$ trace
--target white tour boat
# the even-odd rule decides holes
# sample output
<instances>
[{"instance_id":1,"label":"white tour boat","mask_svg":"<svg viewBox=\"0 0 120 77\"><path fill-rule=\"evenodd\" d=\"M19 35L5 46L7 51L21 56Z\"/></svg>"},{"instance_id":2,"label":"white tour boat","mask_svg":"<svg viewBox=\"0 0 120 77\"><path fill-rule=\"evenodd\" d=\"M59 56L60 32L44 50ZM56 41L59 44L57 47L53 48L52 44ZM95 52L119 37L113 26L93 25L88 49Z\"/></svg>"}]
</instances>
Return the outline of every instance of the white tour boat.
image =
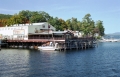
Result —
<instances>
[{"instance_id":1,"label":"white tour boat","mask_svg":"<svg viewBox=\"0 0 120 77\"><path fill-rule=\"evenodd\" d=\"M40 46L37 48L41 51L55 51L57 48L57 44L59 43L55 43L55 45L54 47L51 41L49 46Z\"/></svg>"},{"instance_id":2,"label":"white tour boat","mask_svg":"<svg viewBox=\"0 0 120 77\"><path fill-rule=\"evenodd\" d=\"M114 39L112 38L108 39L102 38L103 39L98 41L103 42L119 42L119 40L118 39Z\"/></svg>"}]
</instances>

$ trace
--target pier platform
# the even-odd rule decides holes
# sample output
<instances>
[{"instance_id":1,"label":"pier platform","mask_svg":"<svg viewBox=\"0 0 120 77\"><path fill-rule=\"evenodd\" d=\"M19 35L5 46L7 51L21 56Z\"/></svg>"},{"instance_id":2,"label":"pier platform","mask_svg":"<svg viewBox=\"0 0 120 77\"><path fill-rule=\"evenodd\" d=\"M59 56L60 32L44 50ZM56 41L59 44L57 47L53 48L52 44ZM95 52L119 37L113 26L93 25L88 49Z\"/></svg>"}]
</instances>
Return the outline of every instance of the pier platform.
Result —
<instances>
[{"instance_id":1,"label":"pier platform","mask_svg":"<svg viewBox=\"0 0 120 77\"><path fill-rule=\"evenodd\" d=\"M64 50L79 49L83 49L92 48L96 46L96 41L95 43L96 39L92 37L88 37L90 38L73 38L69 39L71 38L67 39L53 39L55 40L51 39L35 39L21 40L15 39L17 40L6 40L5 44L7 44L7 47L18 48L31 48L38 49L38 47L43 45L46 44L44 45L48 45L51 43L49 42L58 43L56 50L60 50L58 51Z\"/></svg>"}]
</instances>

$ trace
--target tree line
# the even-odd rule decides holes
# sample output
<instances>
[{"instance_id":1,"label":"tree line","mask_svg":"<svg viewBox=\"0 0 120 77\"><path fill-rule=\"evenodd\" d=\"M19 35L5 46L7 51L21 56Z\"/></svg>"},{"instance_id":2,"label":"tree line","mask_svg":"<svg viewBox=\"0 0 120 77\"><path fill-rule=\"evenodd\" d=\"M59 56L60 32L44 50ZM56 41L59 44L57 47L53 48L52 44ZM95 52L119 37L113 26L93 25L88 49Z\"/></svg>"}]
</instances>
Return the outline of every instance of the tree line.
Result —
<instances>
[{"instance_id":1,"label":"tree line","mask_svg":"<svg viewBox=\"0 0 120 77\"><path fill-rule=\"evenodd\" d=\"M20 24L33 23L44 22L48 22L56 28L56 30L62 30L67 29L75 31L80 31L84 33L84 35L95 35L93 34L97 33L101 36L105 35L104 34L104 30L105 30L103 25L103 21L99 20L98 19L95 23L94 19L93 21L90 14L86 14L82 19L82 21L80 21L76 18L72 17L71 19L64 20L60 18L51 16L47 13L43 11L35 11L24 10L20 11L18 14L10 15L0 14L0 26L7 26L5 25L9 26L15 24Z\"/></svg>"}]
</instances>

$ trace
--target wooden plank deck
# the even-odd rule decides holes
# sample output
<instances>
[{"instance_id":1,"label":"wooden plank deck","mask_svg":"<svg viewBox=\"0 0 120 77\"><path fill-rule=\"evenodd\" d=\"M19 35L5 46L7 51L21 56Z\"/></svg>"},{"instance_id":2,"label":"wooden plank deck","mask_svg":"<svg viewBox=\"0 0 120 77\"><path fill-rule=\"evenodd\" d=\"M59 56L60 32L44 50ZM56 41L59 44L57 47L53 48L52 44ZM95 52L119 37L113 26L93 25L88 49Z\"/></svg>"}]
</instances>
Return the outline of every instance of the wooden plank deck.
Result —
<instances>
[{"instance_id":1,"label":"wooden plank deck","mask_svg":"<svg viewBox=\"0 0 120 77\"><path fill-rule=\"evenodd\" d=\"M7 42L46 42L50 41L61 42L65 42L65 40L59 40L47 39L30 39L26 40L7 40Z\"/></svg>"}]
</instances>

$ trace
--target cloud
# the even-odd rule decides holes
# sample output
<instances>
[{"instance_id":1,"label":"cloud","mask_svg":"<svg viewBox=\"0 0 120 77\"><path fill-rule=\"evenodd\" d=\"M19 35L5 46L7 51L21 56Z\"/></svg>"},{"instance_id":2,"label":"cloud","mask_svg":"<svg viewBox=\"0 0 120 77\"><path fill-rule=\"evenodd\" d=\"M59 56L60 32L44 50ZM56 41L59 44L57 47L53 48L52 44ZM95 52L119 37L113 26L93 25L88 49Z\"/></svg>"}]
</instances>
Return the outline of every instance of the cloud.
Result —
<instances>
[{"instance_id":1,"label":"cloud","mask_svg":"<svg viewBox=\"0 0 120 77\"><path fill-rule=\"evenodd\" d=\"M19 11L21 10L18 10L8 9L0 8L0 13L10 13L8 14L13 13L11 14L16 13Z\"/></svg>"},{"instance_id":2,"label":"cloud","mask_svg":"<svg viewBox=\"0 0 120 77\"><path fill-rule=\"evenodd\" d=\"M115 9L113 10L107 11L111 13L116 13L120 12L120 9Z\"/></svg>"},{"instance_id":3,"label":"cloud","mask_svg":"<svg viewBox=\"0 0 120 77\"><path fill-rule=\"evenodd\" d=\"M108 13L106 14L111 13L119 13L120 11L120 9L112 9L114 10L110 10L102 11L98 11L95 13L101 13L103 14Z\"/></svg>"},{"instance_id":4,"label":"cloud","mask_svg":"<svg viewBox=\"0 0 120 77\"><path fill-rule=\"evenodd\" d=\"M56 7L52 9L57 10L68 10L76 8L78 8L78 6L56 6Z\"/></svg>"},{"instance_id":5,"label":"cloud","mask_svg":"<svg viewBox=\"0 0 120 77\"><path fill-rule=\"evenodd\" d=\"M79 9L79 6L63 6L55 5L50 6L53 8L51 9L47 9L51 12L62 12L60 13L64 12L63 13L67 12L74 13L74 14L77 13L85 13L85 11L81 9Z\"/></svg>"},{"instance_id":6,"label":"cloud","mask_svg":"<svg viewBox=\"0 0 120 77\"><path fill-rule=\"evenodd\" d=\"M54 6L52 9L48 9L47 12L51 15L55 17L57 17L67 20L69 18L75 17L76 18L83 18L84 15L88 13L88 12L83 9L80 8L80 6L59 6L58 5ZM82 15L83 15L83 16L82 17Z\"/></svg>"}]
</instances>

